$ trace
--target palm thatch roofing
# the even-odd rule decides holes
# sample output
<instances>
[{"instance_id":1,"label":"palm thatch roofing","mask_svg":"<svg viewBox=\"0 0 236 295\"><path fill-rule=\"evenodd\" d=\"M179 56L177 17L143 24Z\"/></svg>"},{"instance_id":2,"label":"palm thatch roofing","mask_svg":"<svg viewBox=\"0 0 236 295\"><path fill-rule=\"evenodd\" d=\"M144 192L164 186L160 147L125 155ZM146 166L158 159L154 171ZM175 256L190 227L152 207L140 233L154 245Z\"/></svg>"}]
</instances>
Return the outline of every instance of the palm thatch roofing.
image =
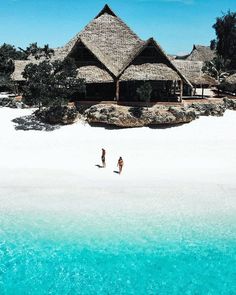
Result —
<instances>
[{"instance_id":1,"label":"palm thatch roofing","mask_svg":"<svg viewBox=\"0 0 236 295\"><path fill-rule=\"evenodd\" d=\"M97 66L93 66L83 66L78 68L77 74L77 78L84 79L87 84L92 83L105 83L114 82L113 78L112 77L106 70L101 68Z\"/></svg>"},{"instance_id":2,"label":"palm thatch roofing","mask_svg":"<svg viewBox=\"0 0 236 295\"><path fill-rule=\"evenodd\" d=\"M197 45L193 45L193 48L190 54L183 56L177 56L176 59L186 60L191 61L200 61L205 62L213 60L213 59L216 55L215 51L210 48L209 46Z\"/></svg>"},{"instance_id":3,"label":"palm thatch roofing","mask_svg":"<svg viewBox=\"0 0 236 295\"><path fill-rule=\"evenodd\" d=\"M133 55L137 48L141 47L144 43L123 21L114 14L110 8L106 5L96 18L91 21L86 27L62 48L55 53L59 58L63 58L68 55L79 40L81 40L106 67L110 72L117 76L127 62Z\"/></svg>"},{"instance_id":4,"label":"palm thatch roofing","mask_svg":"<svg viewBox=\"0 0 236 295\"><path fill-rule=\"evenodd\" d=\"M132 65L127 68L121 76L120 79L122 81L130 81L139 80L143 81L148 80L159 80L157 81L166 80L180 80L180 78L178 74L173 70L165 64L161 63L143 63L145 64L136 65Z\"/></svg>"},{"instance_id":5,"label":"palm thatch roofing","mask_svg":"<svg viewBox=\"0 0 236 295\"><path fill-rule=\"evenodd\" d=\"M225 82L229 84L236 84L236 72L235 74L231 75L226 78Z\"/></svg>"},{"instance_id":6,"label":"palm thatch roofing","mask_svg":"<svg viewBox=\"0 0 236 295\"><path fill-rule=\"evenodd\" d=\"M203 73L202 69L204 64L204 62L200 61L177 60L172 61L175 65L185 76L193 85L216 85L218 84L216 80L208 75L204 73Z\"/></svg>"},{"instance_id":7,"label":"palm thatch roofing","mask_svg":"<svg viewBox=\"0 0 236 295\"><path fill-rule=\"evenodd\" d=\"M149 38L144 44L141 48L140 47L129 62L124 69L120 79L124 81L135 80L151 80L160 80L158 81L165 80L184 80L187 85L192 86L189 80L184 76L170 59L158 43L152 38ZM148 47L151 46L156 50L157 55L154 59L155 61L151 63L149 62L137 63L136 59ZM134 75L134 77L131 76Z\"/></svg>"},{"instance_id":8,"label":"palm thatch roofing","mask_svg":"<svg viewBox=\"0 0 236 295\"><path fill-rule=\"evenodd\" d=\"M25 68L28 64L32 63L36 64L40 62L41 61L35 60L15 60L14 63L15 68L13 74L12 72L11 78L15 81L25 81L25 79L22 75L23 72Z\"/></svg>"}]
</instances>

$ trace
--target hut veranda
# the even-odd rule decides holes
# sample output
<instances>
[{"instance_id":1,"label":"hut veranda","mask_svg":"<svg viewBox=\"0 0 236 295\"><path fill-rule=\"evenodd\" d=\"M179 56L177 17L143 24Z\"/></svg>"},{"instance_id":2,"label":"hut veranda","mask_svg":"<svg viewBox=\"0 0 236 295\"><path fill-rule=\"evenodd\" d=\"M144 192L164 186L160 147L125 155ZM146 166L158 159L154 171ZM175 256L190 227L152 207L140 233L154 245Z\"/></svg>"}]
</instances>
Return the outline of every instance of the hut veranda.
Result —
<instances>
[{"instance_id":1,"label":"hut veranda","mask_svg":"<svg viewBox=\"0 0 236 295\"><path fill-rule=\"evenodd\" d=\"M55 49L55 53L52 59L62 60L68 57L75 59L77 67L78 78L83 78L86 83L86 91L84 94L78 93L73 93L73 100L81 102L95 102L104 101L131 102L140 101L136 90L147 81L151 84L151 102L166 101L182 101L183 94L190 95L193 87L191 83L186 77L169 58L157 42L152 37L146 41L141 40L111 9L107 4L101 12L79 33L63 47ZM31 59L26 61L15 61L15 70L12 76L13 80L19 84L25 83L22 73L27 63L38 62Z\"/></svg>"}]
</instances>

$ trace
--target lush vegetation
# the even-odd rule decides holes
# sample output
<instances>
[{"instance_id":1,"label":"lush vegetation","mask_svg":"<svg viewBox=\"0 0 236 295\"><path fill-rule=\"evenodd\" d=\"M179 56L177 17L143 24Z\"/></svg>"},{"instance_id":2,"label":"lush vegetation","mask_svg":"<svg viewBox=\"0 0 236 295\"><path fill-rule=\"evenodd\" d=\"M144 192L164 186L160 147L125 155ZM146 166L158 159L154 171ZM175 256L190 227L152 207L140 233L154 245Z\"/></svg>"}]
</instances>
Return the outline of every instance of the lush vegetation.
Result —
<instances>
[{"instance_id":1,"label":"lush vegetation","mask_svg":"<svg viewBox=\"0 0 236 295\"><path fill-rule=\"evenodd\" d=\"M216 39L212 40L210 45L211 49L216 51L216 57L212 61L206 62L205 66L204 66L203 70L216 79L220 82L222 82L226 76L232 72L236 71L236 12L227 11L227 13L222 15L222 17L218 17L215 24L212 26L215 30L216 35Z\"/></svg>"},{"instance_id":2,"label":"lush vegetation","mask_svg":"<svg viewBox=\"0 0 236 295\"><path fill-rule=\"evenodd\" d=\"M205 72L212 77L213 77L219 82L223 81L226 76L228 76L227 68L227 64L223 58L221 56L217 55L216 56L212 61L210 61L206 62L203 68L204 73Z\"/></svg>"},{"instance_id":3,"label":"lush vegetation","mask_svg":"<svg viewBox=\"0 0 236 295\"><path fill-rule=\"evenodd\" d=\"M21 48L16 48L12 45L4 43L0 48L0 86L1 88L12 89L13 85L12 86L11 75L14 70L14 60L25 60L31 56L38 60L43 57L47 59L48 59L54 54L54 50L49 47L49 45L45 45L44 47L38 47L37 43L33 43L28 46L25 50Z\"/></svg>"},{"instance_id":4,"label":"lush vegetation","mask_svg":"<svg viewBox=\"0 0 236 295\"><path fill-rule=\"evenodd\" d=\"M0 87L3 88L12 88L12 84L10 76L14 70L14 64L13 60L17 59L20 60L24 59L23 60L27 58L26 54L21 51L16 49L14 46L4 43L0 48Z\"/></svg>"},{"instance_id":5,"label":"lush vegetation","mask_svg":"<svg viewBox=\"0 0 236 295\"><path fill-rule=\"evenodd\" d=\"M218 56L219 56L224 60L225 64L225 65L228 69L235 70L236 68L236 12L233 12L229 11L221 17L216 18L216 23L212 26L215 30L216 34L216 39L212 42L212 46L214 46L216 50Z\"/></svg>"},{"instance_id":6,"label":"lush vegetation","mask_svg":"<svg viewBox=\"0 0 236 295\"><path fill-rule=\"evenodd\" d=\"M57 106L67 104L70 97L73 93L78 92L85 92L85 82L81 79L77 79L77 69L75 64L72 59L68 58L62 61L57 61L51 62L48 60L43 61L38 64L32 64L27 65L23 73L23 76L26 80L26 84L23 89L23 99L25 103L31 106L45 107L50 106Z\"/></svg>"},{"instance_id":7,"label":"lush vegetation","mask_svg":"<svg viewBox=\"0 0 236 295\"><path fill-rule=\"evenodd\" d=\"M31 44L25 49L19 48L27 57L32 56L37 60L38 60L43 57L43 58L50 59L54 54L54 50L50 48L48 44L43 47L39 47L36 42Z\"/></svg>"}]
</instances>

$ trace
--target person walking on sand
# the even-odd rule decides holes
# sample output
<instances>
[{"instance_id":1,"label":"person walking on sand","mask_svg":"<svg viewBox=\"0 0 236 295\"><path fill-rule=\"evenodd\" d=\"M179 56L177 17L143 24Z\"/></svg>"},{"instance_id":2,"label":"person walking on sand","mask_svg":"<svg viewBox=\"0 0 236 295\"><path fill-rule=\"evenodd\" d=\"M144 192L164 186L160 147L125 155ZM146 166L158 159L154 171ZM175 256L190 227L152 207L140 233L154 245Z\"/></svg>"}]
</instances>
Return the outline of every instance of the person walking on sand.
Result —
<instances>
[{"instance_id":1,"label":"person walking on sand","mask_svg":"<svg viewBox=\"0 0 236 295\"><path fill-rule=\"evenodd\" d=\"M102 157L101 155L102 165L104 169L106 166L106 160L105 159L106 153L105 149L102 149Z\"/></svg>"},{"instance_id":2,"label":"person walking on sand","mask_svg":"<svg viewBox=\"0 0 236 295\"><path fill-rule=\"evenodd\" d=\"M117 167L118 165L119 169L119 174L121 174L123 168L124 162L121 156L118 161Z\"/></svg>"}]
</instances>

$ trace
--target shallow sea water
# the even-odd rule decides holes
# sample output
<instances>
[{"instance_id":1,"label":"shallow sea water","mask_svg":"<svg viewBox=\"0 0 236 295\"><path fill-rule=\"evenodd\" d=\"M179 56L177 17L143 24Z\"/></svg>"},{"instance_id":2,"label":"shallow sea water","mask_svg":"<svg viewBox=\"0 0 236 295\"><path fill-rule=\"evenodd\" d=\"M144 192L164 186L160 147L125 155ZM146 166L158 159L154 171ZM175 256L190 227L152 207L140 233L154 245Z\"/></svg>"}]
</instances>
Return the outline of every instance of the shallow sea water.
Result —
<instances>
[{"instance_id":1,"label":"shallow sea water","mask_svg":"<svg viewBox=\"0 0 236 295\"><path fill-rule=\"evenodd\" d=\"M185 192L179 196L169 196L150 194L143 196L144 192L134 196L124 192L111 195L101 192L94 196L78 196L76 193L66 197L59 193L45 195L42 190L33 196L28 192L20 191L17 197L6 191L7 197L1 196L0 235L0 295L53 294L61 295L72 294L138 294L142 295L187 294L204 294L225 295L236 294L236 218L234 197L229 194L219 195L213 193L205 204L207 191L193 204L194 194L190 199ZM212 209L212 199L217 206Z\"/></svg>"}]
</instances>

